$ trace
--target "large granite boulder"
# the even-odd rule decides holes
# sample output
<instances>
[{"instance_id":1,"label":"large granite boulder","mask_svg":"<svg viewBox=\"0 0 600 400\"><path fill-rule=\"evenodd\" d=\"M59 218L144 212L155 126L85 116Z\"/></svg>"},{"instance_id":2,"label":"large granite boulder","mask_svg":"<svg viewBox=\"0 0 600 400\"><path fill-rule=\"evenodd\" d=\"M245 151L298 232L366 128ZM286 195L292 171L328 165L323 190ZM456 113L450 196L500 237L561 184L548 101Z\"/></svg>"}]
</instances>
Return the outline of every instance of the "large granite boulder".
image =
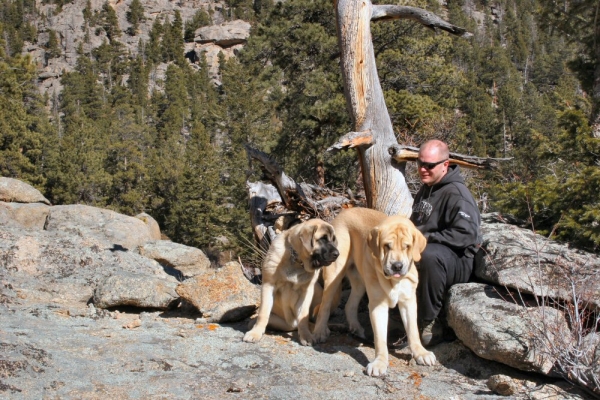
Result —
<instances>
[{"instance_id":1,"label":"large granite boulder","mask_svg":"<svg viewBox=\"0 0 600 400\"><path fill-rule=\"evenodd\" d=\"M518 369L548 374L556 362L556 354L553 347L569 348L570 332L565 318L561 312L549 307L528 307L514 303L510 295L503 295L493 286L477 283L456 284L450 289L447 307L447 321L462 342L480 357L500 362Z\"/></svg>"},{"instance_id":2,"label":"large granite boulder","mask_svg":"<svg viewBox=\"0 0 600 400\"><path fill-rule=\"evenodd\" d=\"M249 282L244 276L241 270L241 266L236 262L231 262L222 268L205 270L202 274L186 280L176 288L177 293L196 308L208 322L227 322L238 321L248 317L256 310L259 299L260 291L259 287Z\"/></svg>"},{"instance_id":3,"label":"large granite boulder","mask_svg":"<svg viewBox=\"0 0 600 400\"><path fill-rule=\"evenodd\" d=\"M113 211L84 205L65 205L51 207L46 226L46 231L61 231L84 237L95 237L105 242L116 250L132 250L144 243L153 239L151 232L146 224L140 219L117 213Z\"/></svg>"},{"instance_id":4,"label":"large granite boulder","mask_svg":"<svg viewBox=\"0 0 600 400\"><path fill-rule=\"evenodd\" d=\"M50 204L50 202L36 189L30 185L19 180L5 177L0 177L0 201L6 202L29 203L38 203Z\"/></svg>"},{"instance_id":5,"label":"large granite boulder","mask_svg":"<svg viewBox=\"0 0 600 400\"><path fill-rule=\"evenodd\" d=\"M200 249L169 241L165 240L146 242L138 247L138 252L143 256L155 260L164 266L172 268L179 272L182 278L186 279L204 273L209 269L211 264L209 259Z\"/></svg>"},{"instance_id":6,"label":"large granite boulder","mask_svg":"<svg viewBox=\"0 0 600 400\"><path fill-rule=\"evenodd\" d=\"M486 223L482 224L483 241L481 262L476 263L474 274L479 278L493 284L518 290L523 293L533 294L537 296L571 302L581 302L600 311L600 280L594 278L600 275L600 259L593 254L571 249L567 246L548 239L527 229L499 222L499 215L487 214L482 217Z\"/></svg>"}]
</instances>

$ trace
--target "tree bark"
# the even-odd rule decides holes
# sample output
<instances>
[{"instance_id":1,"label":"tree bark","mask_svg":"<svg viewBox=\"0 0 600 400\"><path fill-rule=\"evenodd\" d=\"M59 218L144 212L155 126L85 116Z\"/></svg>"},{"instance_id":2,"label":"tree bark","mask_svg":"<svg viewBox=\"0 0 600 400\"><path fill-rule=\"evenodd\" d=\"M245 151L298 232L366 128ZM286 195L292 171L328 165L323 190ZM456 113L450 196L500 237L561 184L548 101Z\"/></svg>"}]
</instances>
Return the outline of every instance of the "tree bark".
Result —
<instances>
[{"instance_id":1,"label":"tree bark","mask_svg":"<svg viewBox=\"0 0 600 400\"><path fill-rule=\"evenodd\" d=\"M412 207L412 198L404 177L406 163L397 161L390 150L397 143L378 76L370 28L370 20L405 19L413 19L432 29L441 29L457 35L468 36L464 29L453 26L428 11L412 7L394 6L373 6L370 0L338 0L335 6L338 40L341 53L341 64L345 95L354 130L343 137L329 149L356 148L358 154L368 207L379 210L389 215L410 215Z\"/></svg>"}]
</instances>

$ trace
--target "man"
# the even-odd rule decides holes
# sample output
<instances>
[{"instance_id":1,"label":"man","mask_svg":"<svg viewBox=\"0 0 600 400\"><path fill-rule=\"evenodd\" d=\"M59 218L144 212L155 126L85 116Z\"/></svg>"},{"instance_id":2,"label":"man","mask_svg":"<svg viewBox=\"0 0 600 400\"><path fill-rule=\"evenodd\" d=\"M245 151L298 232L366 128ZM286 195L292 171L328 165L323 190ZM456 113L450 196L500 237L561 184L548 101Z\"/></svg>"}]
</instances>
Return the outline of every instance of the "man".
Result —
<instances>
[{"instance_id":1,"label":"man","mask_svg":"<svg viewBox=\"0 0 600 400\"><path fill-rule=\"evenodd\" d=\"M420 148L417 161L418 172L422 185L415 197L411 219L427 239L428 243L417 266L419 274L419 282L417 294L419 321L423 346L433 346L443 340L446 326L443 310L443 301L447 291L453 284L467 282L472 272L474 257L480 242L479 234L480 214L473 196L465 185L464 180L460 174L458 165L450 165L448 145L438 140L431 140L424 143Z\"/></svg>"}]
</instances>

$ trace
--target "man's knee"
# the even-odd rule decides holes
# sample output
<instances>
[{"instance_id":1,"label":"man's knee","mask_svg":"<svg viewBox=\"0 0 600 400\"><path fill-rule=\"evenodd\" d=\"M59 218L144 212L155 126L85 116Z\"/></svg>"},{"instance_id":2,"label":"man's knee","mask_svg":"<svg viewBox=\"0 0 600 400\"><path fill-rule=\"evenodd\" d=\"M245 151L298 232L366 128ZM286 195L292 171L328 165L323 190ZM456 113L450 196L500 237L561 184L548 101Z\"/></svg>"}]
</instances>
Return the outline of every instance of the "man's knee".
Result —
<instances>
[{"instance_id":1,"label":"man's knee","mask_svg":"<svg viewBox=\"0 0 600 400\"><path fill-rule=\"evenodd\" d=\"M425 272L432 270L439 270L439 267L444 265L445 260L448 258L443 255L447 252L447 248L445 246L437 244L428 244L425 249L421 255L421 259L419 263L419 270Z\"/></svg>"}]
</instances>

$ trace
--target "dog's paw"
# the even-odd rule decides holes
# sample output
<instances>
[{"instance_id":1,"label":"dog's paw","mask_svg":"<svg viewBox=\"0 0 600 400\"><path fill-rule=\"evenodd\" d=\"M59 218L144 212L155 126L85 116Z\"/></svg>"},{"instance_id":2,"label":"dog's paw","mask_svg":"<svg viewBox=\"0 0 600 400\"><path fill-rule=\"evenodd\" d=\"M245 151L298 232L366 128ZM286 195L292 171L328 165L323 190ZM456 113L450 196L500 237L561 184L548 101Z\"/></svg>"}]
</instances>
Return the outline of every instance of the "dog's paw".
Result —
<instances>
[{"instance_id":1,"label":"dog's paw","mask_svg":"<svg viewBox=\"0 0 600 400\"><path fill-rule=\"evenodd\" d=\"M252 330L250 331L249 331L244 335L243 340L245 342L250 342L252 343L260 341L263 335L262 334L262 333Z\"/></svg>"},{"instance_id":2,"label":"dog's paw","mask_svg":"<svg viewBox=\"0 0 600 400\"><path fill-rule=\"evenodd\" d=\"M414 358L417 364L421 365L432 366L436 364L436 357L433 352L432 352L425 350L423 352L419 354L414 356Z\"/></svg>"},{"instance_id":3,"label":"dog's paw","mask_svg":"<svg viewBox=\"0 0 600 400\"><path fill-rule=\"evenodd\" d=\"M313 335L310 334L310 333L307 333L299 335L299 340L301 345L306 346L312 346L312 345L314 341Z\"/></svg>"},{"instance_id":4,"label":"dog's paw","mask_svg":"<svg viewBox=\"0 0 600 400\"><path fill-rule=\"evenodd\" d=\"M315 330L312 335L313 341L315 343L324 343L330 335L330 331L328 327L326 325L324 328L319 330Z\"/></svg>"},{"instance_id":5,"label":"dog's paw","mask_svg":"<svg viewBox=\"0 0 600 400\"><path fill-rule=\"evenodd\" d=\"M356 323L358 324L349 324L349 325L348 329L350 333L362 339L365 339L366 337L364 329L360 323Z\"/></svg>"},{"instance_id":6,"label":"dog's paw","mask_svg":"<svg viewBox=\"0 0 600 400\"><path fill-rule=\"evenodd\" d=\"M367 365L367 374L370 376L382 376L386 374L387 368L387 363L380 361L382 360L375 359L375 360Z\"/></svg>"}]
</instances>

